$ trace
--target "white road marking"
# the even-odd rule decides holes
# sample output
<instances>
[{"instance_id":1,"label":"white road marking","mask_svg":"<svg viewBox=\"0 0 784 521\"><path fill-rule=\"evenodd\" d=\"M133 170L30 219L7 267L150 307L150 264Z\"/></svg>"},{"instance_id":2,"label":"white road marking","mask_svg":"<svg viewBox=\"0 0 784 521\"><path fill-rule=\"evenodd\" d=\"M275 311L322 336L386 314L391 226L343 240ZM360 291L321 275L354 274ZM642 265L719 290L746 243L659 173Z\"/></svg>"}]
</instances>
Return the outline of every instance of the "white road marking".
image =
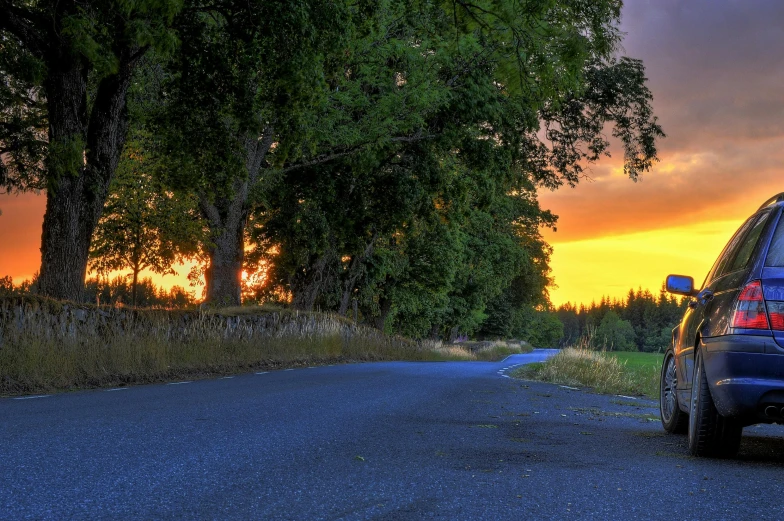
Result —
<instances>
[{"instance_id":1,"label":"white road marking","mask_svg":"<svg viewBox=\"0 0 784 521\"><path fill-rule=\"evenodd\" d=\"M294 369L292 368L288 368L290 369L286 369L283 371L294 371Z\"/></svg>"},{"instance_id":2,"label":"white road marking","mask_svg":"<svg viewBox=\"0 0 784 521\"><path fill-rule=\"evenodd\" d=\"M315 369L318 367L314 366L309 366L306 368L311 369Z\"/></svg>"},{"instance_id":3,"label":"white road marking","mask_svg":"<svg viewBox=\"0 0 784 521\"><path fill-rule=\"evenodd\" d=\"M15 400L20 400L35 399L48 397L51 395L31 395L33 396L16 397Z\"/></svg>"},{"instance_id":4,"label":"white road marking","mask_svg":"<svg viewBox=\"0 0 784 521\"><path fill-rule=\"evenodd\" d=\"M512 378L508 375L505 374L501 376L508 378Z\"/></svg>"},{"instance_id":5,"label":"white road marking","mask_svg":"<svg viewBox=\"0 0 784 521\"><path fill-rule=\"evenodd\" d=\"M225 377L221 378L223 379L231 379L235 377L233 376L227 376Z\"/></svg>"},{"instance_id":6,"label":"white road marking","mask_svg":"<svg viewBox=\"0 0 784 521\"><path fill-rule=\"evenodd\" d=\"M567 386L565 385L560 385L559 387L570 390L579 390L579 388Z\"/></svg>"},{"instance_id":7,"label":"white road marking","mask_svg":"<svg viewBox=\"0 0 784 521\"><path fill-rule=\"evenodd\" d=\"M106 389L105 392L121 391L128 390L128 388L126 387L122 388L116 388Z\"/></svg>"},{"instance_id":8,"label":"white road marking","mask_svg":"<svg viewBox=\"0 0 784 521\"><path fill-rule=\"evenodd\" d=\"M166 385L175 385L188 384L193 382L191 381L182 381L178 382L171 382Z\"/></svg>"},{"instance_id":9,"label":"white road marking","mask_svg":"<svg viewBox=\"0 0 784 521\"><path fill-rule=\"evenodd\" d=\"M616 395L619 397L634 400L638 400L636 399L638 398L629 396L621 395Z\"/></svg>"},{"instance_id":10,"label":"white road marking","mask_svg":"<svg viewBox=\"0 0 784 521\"><path fill-rule=\"evenodd\" d=\"M257 372L254 374L259 375L268 374L268 371L263 371L261 372Z\"/></svg>"}]
</instances>

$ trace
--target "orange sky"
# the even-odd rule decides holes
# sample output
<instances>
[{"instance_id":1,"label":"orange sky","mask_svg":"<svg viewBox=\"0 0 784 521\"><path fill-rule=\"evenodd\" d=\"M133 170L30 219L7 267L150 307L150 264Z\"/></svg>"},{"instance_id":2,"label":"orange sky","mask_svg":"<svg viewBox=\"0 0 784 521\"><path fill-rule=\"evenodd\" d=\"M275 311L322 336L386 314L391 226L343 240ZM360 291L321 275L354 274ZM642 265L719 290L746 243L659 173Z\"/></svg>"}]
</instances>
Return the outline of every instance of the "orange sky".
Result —
<instances>
[{"instance_id":1,"label":"orange sky","mask_svg":"<svg viewBox=\"0 0 784 521\"><path fill-rule=\"evenodd\" d=\"M545 231L545 238L555 247L551 265L557 286L550 294L556 306L567 301L587 303L602 296L621 297L637 286L657 291L667 273L683 273L702 280L716 256L739 224L769 197L784 190L784 43L784 3L777 0L742 2L724 0L626 0L623 12L624 54L644 60L654 97L654 108L668 137L660 145L660 162L636 184L622 176L618 149L614 157L591 167L590 178L575 188L540 192L541 205L560 216L557 232ZM31 277L40 262L40 225L44 209L43 196L0 196L0 275L11 275L17 282ZM167 276L162 282L187 286L187 267L180 267L180 277Z\"/></svg>"},{"instance_id":2,"label":"orange sky","mask_svg":"<svg viewBox=\"0 0 784 521\"><path fill-rule=\"evenodd\" d=\"M540 193L541 205L560 216L557 232L545 231L545 236L554 248L551 265L557 286L550 294L556 306L567 301L587 303L604 295L622 298L630 288L643 287L657 292L668 272L690 275L701 282L721 249L738 226L769 197L784 190L784 32L784 3L776 0L741 2L726 0L626 0L621 28L627 33L623 46L627 55L644 60L654 98L654 109L668 137L659 144L661 162L637 184L621 176L618 149L613 158L592 167L592 182L583 182L576 188Z\"/></svg>"}]
</instances>

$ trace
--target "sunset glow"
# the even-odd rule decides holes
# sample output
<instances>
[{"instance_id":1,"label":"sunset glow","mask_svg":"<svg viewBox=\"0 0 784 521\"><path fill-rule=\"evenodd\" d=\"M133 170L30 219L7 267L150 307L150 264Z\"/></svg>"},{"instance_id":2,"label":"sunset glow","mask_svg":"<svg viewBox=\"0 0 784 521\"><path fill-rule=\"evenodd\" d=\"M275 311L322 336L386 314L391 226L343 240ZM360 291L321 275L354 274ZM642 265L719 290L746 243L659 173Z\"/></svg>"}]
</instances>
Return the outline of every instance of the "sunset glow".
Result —
<instances>
[{"instance_id":1,"label":"sunset glow","mask_svg":"<svg viewBox=\"0 0 784 521\"><path fill-rule=\"evenodd\" d=\"M558 287L550 291L551 300L556 306L566 302L583 303L598 302L603 295L613 298L624 298L630 289L644 288L657 293L668 273L675 273L693 276L696 282L700 283L729 238L743 221L728 221L704 222L676 228L672 228L553 244L554 250L551 265Z\"/></svg>"}]
</instances>

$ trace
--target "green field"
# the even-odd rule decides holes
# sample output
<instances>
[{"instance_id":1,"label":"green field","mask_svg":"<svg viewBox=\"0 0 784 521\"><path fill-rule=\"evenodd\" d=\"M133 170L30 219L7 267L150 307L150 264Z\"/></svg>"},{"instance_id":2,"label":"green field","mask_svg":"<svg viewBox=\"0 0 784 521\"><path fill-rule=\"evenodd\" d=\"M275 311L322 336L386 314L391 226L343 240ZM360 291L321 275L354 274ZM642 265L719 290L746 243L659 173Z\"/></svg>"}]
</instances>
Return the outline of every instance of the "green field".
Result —
<instances>
[{"instance_id":1,"label":"green field","mask_svg":"<svg viewBox=\"0 0 784 521\"><path fill-rule=\"evenodd\" d=\"M626 367L623 368L630 376L633 381L637 382L643 394L653 397L658 397L659 387L659 377L664 355L656 353L628 352L612 352L606 354L615 358Z\"/></svg>"},{"instance_id":2,"label":"green field","mask_svg":"<svg viewBox=\"0 0 784 521\"><path fill-rule=\"evenodd\" d=\"M628 352L608 352L607 355L615 358L620 362L625 364L626 368L635 371L650 371L653 367L658 371L661 367L664 355L656 353Z\"/></svg>"}]
</instances>

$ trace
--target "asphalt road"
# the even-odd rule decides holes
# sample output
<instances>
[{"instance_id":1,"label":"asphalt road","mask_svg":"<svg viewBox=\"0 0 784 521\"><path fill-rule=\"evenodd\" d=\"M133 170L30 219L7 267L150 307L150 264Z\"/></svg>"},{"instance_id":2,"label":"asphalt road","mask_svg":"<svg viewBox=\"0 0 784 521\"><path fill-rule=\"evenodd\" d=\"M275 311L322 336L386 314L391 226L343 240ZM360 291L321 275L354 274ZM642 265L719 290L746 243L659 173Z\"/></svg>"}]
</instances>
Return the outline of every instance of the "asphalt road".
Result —
<instances>
[{"instance_id":1,"label":"asphalt road","mask_svg":"<svg viewBox=\"0 0 784 521\"><path fill-rule=\"evenodd\" d=\"M503 368L541 358L550 353L538 351L499 362L379 363L307 368L196 382L73 393L31 399L0 399L0 519L446 519L783 519L784 427L747 428L738 459L729 462L689 458L684 437L663 434L655 403L502 377Z\"/></svg>"}]
</instances>

